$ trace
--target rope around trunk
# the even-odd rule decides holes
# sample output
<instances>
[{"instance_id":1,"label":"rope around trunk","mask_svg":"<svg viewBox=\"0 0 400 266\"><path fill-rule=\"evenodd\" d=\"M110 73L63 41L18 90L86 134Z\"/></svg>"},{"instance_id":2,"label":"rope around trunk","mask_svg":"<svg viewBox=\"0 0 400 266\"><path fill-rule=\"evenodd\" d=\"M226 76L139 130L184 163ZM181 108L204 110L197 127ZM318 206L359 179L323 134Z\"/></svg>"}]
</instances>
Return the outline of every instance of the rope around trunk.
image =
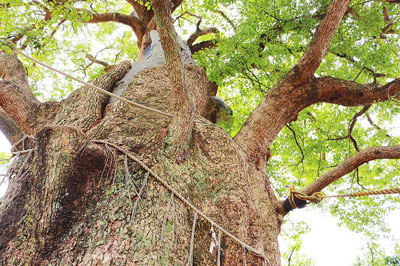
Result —
<instances>
[{"instance_id":1,"label":"rope around trunk","mask_svg":"<svg viewBox=\"0 0 400 266\"><path fill-rule=\"evenodd\" d=\"M104 144L114 148L119 151L126 155L131 159L137 163L170 191L183 202L187 205L196 213L201 216L211 224L218 228L218 229L237 242L244 248L256 255L261 257L264 261L265 264L272 265L266 257L263 250L258 250L245 242L241 240L234 235L229 232L196 207L188 200L164 180L156 173L149 168L146 164L123 148L111 143L101 140L93 140L90 142Z\"/></svg>"}]
</instances>

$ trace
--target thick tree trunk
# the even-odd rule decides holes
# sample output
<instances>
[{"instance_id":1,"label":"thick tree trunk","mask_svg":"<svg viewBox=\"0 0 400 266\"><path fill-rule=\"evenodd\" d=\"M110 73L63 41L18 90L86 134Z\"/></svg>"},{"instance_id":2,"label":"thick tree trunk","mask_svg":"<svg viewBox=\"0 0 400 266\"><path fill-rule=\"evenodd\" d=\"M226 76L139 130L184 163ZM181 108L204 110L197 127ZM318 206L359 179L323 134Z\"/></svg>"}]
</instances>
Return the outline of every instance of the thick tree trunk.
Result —
<instances>
[{"instance_id":1,"label":"thick tree trunk","mask_svg":"<svg viewBox=\"0 0 400 266\"><path fill-rule=\"evenodd\" d=\"M0 265L186 265L190 260L190 250L194 211L186 205L139 165L121 152L121 148L136 156L203 212L234 235L256 249L262 250L271 265L280 265L280 257L277 239L280 229L281 218L276 210L277 200L273 194L268 179L256 167L237 143L221 128L200 117L205 110L208 97L213 94L214 87L207 79L203 70L193 66L185 65L186 84L193 93L196 105L196 121L193 128L193 136L184 162L177 162L166 153L167 129L172 119L117 101L110 104L107 97L84 86L65 101L55 104L41 104L37 109L36 125L31 132L34 138L26 139L24 149L33 149L21 154L12 176L8 191L0 207ZM172 88L165 65L141 71L131 82L122 96L162 111L173 113L173 107L170 103ZM219 235L218 229L199 216L195 226L193 256L193 265L217 265L217 248L210 250L213 239L212 229ZM264 265L265 261L259 256L247 251L244 255L242 246L223 233L221 243L221 265L241 265L245 259L248 265ZM122 63L94 82L98 86L111 91L128 70L130 64Z\"/></svg>"}]
</instances>

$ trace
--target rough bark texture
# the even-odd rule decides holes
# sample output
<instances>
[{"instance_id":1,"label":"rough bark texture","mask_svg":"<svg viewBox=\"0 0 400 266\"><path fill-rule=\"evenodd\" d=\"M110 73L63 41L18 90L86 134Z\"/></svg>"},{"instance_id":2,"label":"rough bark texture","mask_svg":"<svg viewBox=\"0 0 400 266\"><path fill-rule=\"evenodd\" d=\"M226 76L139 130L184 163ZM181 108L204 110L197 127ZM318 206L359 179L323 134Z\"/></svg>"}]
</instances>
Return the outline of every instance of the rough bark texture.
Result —
<instances>
[{"instance_id":1,"label":"rough bark texture","mask_svg":"<svg viewBox=\"0 0 400 266\"><path fill-rule=\"evenodd\" d=\"M129 175L125 171L124 155L106 145L94 144L90 140L103 140L124 148L137 156L200 209L232 233L255 248L263 249L269 261L274 265L279 265L280 259L277 238L280 228L280 217L275 210L278 203L265 176L247 159L247 155L222 129L198 116L193 131L193 138L187 151L186 161L178 164L167 156L165 146L168 126L171 122L169 118L156 115L119 101L107 105L108 98L84 86L63 102L52 105L48 103L38 107L38 115L53 110L57 115L46 117L47 127L42 122L31 129L35 138L28 140L24 147L34 149L30 155L21 155L19 162L20 166L27 160L23 170L12 178L7 194L0 208L0 223L2 228L6 228L0 235L0 265L46 265L50 264L67 265L113 264L118 265L181 265L187 263L189 256L193 211L175 197L167 209L172 194L157 181L149 176L135 163L128 161ZM172 114L174 106L170 102L174 88L168 77L168 69L165 65L141 71L133 80L122 96ZM209 252L212 240L210 223L198 218L195 234L194 265L215 265L217 248ZM188 65L184 71L190 88L194 93L198 114L203 113L207 105L207 99L216 88L205 77L204 70ZM240 265L242 261L242 247L224 234L222 238L223 248L222 265ZM129 68L129 64L123 63L93 82L99 86L110 90ZM263 265L263 259L248 252L246 258L248 265ZM139 197L135 194L143 185L146 179L147 183L135 209L135 204Z\"/></svg>"},{"instance_id":2,"label":"rough bark texture","mask_svg":"<svg viewBox=\"0 0 400 266\"><path fill-rule=\"evenodd\" d=\"M171 11L174 5L173 5L172 1L158 0L151 0L152 6L155 13L156 20L162 46L165 52L166 64L169 69L168 75L174 88L172 97L174 108L173 112L174 117L168 129L172 153L178 160L182 161L186 156L186 152L185 152L192 137L192 132L196 107L194 101L193 94L190 90L187 84L184 70L179 39L175 30L171 16Z\"/></svg>"},{"instance_id":3,"label":"rough bark texture","mask_svg":"<svg viewBox=\"0 0 400 266\"><path fill-rule=\"evenodd\" d=\"M298 112L315 103L326 102L348 106L364 106L393 97L399 97L399 79L382 86L363 85L329 77L314 78L314 75L347 8L349 0L333 0L303 56L293 69L273 87L250 117L234 140L222 129L201 116L214 117L208 109L210 97L216 94L215 84L209 82L203 69L182 62L180 49L169 13L181 4L181 0L166 1L152 0L154 12L146 9L136 1L127 0L136 11L130 15L114 14L96 14L89 23L113 21L130 25L136 33L142 55L149 44L149 33L157 27L168 64L143 69L121 82L132 65L128 62L113 66L102 76L94 80L94 84L108 91L113 91L123 85L122 97L174 115L172 118L147 111L118 100L112 101L106 96L86 86L77 90L64 101L39 103L30 92L25 71L15 55L0 55L0 128L14 145L22 135L31 135L16 146L18 159L10 171L10 183L6 196L0 201L0 265L184 265L191 261L196 265L215 265L217 261L217 247L210 252L210 245L214 242L212 230L219 231L200 217L195 225L193 253L190 249L194 212L158 181L148 174L138 163L128 159L136 156L182 195L229 232L265 255L268 265L281 265L277 238L279 234L283 216L282 205L275 197L268 179L263 170L269 155L268 148L284 126L297 117ZM318 191L360 165L371 160L386 158L400 158L399 146L371 148L358 153L308 186L303 192L309 194ZM221 265L257 265L266 265L262 258L249 252L243 253L243 247L222 233L221 249ZM170 154L171 146L183 151L178 159ZM204 42L189 48L198 49L215 44ZM129 158L123 151L130 152Z\"/></svg>"},{"instance_id":4,"label":"rough bark texture","mask_svg":"<svg viewBox=\"0 0 400 266\"><path fill-rule=\"evenodd\" d=\"M333 0L330 5L325 15L318 27L305 53L299 61L286 76L277 83L264 98L256 110L253 111L251 115L235 138L247 151L252 160L260 167L264 169L268 154L268 150L270 145L277 135L286 124L296 119L298 112L310 105L315 103L317 90L312 86L314 74L326 53L331 40L338 27L340 22L346 11L350 0Z\"/></svg>"}]
</instances>

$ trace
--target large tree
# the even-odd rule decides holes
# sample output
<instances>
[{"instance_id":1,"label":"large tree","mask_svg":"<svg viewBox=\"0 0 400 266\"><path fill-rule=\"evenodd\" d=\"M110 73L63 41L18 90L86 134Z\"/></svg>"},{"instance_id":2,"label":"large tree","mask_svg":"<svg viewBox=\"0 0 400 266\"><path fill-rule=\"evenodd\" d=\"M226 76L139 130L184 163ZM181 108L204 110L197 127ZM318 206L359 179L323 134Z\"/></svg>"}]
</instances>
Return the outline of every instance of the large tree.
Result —
<instances>
[{"instance_id":1,"label":"large tree","mask_svg":"<svg viewBox=\"0 0 400 266\"><path fill-rule=\"evenodd\" d=\"M1 53L0 58L0 129L13 145L13 151L17 158L9 171L10 185L0 207L0 265L214 265L281 265L278 237L285 217L294 207L285 200L288 185L293 182L307 196L323 190L337 192L398 186L396 160L378 160L400 158L399 138L385 130L400 112L399 47L399 1L357 1L343 0L321 1L255 1L209 0L205 1L155 0L147 1L125 0L16 0L0 2ZM332 212L340 215L355 229L372 235L370 225L382 225L382 212L394 206L378 198L331 203ZM72 67L80 78L88 79L98 88L123 96L115 99L88 84L78 89L76 83L67 84L58 77L51 81L49 71L19 55L20 50L67 72ZM231 110L215 96L217 92L232 106L235 123L231 125ZM297 199L295 204L302 206L307 202Z\"/></svg>"}]
</instances>

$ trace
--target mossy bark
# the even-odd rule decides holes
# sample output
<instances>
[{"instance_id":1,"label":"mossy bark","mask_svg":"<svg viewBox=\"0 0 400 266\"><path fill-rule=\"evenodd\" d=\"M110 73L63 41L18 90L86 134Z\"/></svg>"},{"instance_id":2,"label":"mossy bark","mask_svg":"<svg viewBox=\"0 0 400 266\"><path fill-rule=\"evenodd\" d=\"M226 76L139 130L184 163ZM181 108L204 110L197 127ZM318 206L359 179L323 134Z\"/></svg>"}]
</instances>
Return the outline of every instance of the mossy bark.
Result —
<instances>
[{"instance_id":1,"label":"mossy bark","mask_svg":"<svg viewBox=\"0 0 400 266\"><path fill-rule=\"evenodd\" d=\"M26 141L24 149L33 149L31 153L21 154L7 193L0 206L0 265L186 265L189 259L191 234L194 212L168 190L133 161L126 159L124 154L109 145L94 142L101 140L122 148L135 155L197 207L230 232L257 249L263 250L271 265L281 265L277 239L280 229L281 218L276 210L277 202L267 178L248 158L244 151L223 129L201 117L205 110L209 96L215 94L215 87L207 80L203 69L185 65L186 82L195 97L197 122L193 126L193 135L184 161L178 162L169 156L167 150L169 118L134 107L120 101L108 104L108 98L83 87L62 103L43 103L38 109L37 126L32 137ZM172 88L165 65L139 72L122 97L165 111L173 113L173 107L170 103ZM210 254L210 245L213 241L210 224L199 217L196 225L193 257L194 265L217 265L217 247ZM222 233L222 265L242 265L243 259L242 246ZM111 91L129 68L129 64L123 63L95 81L97 85ZM263 259L247 251L246 256L247 265L263 265Z\"/></svg>"}]
</instances>

